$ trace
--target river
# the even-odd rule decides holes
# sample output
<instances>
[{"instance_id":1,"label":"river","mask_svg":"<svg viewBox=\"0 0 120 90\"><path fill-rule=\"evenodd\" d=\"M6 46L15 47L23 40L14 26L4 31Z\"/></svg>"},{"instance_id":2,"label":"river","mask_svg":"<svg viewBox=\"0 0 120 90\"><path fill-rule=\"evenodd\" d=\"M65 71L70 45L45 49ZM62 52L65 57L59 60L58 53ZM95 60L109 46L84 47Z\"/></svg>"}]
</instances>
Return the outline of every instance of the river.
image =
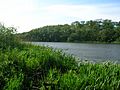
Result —
<instances>
[{"instance_id":1,"label":"river","mask_svg":"<svg viewBox=\"0 0 120 90\"><path fill-rule=\"evenodd\" d=\"M32 44L38 45L42 45L47 46L58 49L62 49L66 54L70 54L82 60L89 60L97 62L106 61L113 61L120 62L120 44L95 44L79 43L69 43L53 42L32 42Z\"/></svg>"}]
</instances>

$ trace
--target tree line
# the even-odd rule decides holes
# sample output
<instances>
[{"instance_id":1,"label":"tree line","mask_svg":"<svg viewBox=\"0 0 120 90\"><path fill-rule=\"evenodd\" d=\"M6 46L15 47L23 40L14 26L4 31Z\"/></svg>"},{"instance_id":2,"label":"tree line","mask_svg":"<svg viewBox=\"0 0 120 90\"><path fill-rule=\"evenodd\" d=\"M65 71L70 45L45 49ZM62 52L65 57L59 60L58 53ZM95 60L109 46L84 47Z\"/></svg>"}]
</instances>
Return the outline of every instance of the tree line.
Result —
<instances>
[{"instance_id":1,"label":"tree line","mask_svg":"<svg viewBox=\"0 0 120 90\"><path fill-rule=\"evenodd\" d=\"M35 41L42 42L40 41L45 42L105 42L109 43L114 42L120 42L120 22L114 22L111 20L105 19L107 20L98 20L82 21L78 21L72 22L69 26L68 24L60 25L45 26L43 27L34 29L29 32L21 33L23 34L18 34L18 36L19 36L25 41Z\"/></svg>"}]
</instances>

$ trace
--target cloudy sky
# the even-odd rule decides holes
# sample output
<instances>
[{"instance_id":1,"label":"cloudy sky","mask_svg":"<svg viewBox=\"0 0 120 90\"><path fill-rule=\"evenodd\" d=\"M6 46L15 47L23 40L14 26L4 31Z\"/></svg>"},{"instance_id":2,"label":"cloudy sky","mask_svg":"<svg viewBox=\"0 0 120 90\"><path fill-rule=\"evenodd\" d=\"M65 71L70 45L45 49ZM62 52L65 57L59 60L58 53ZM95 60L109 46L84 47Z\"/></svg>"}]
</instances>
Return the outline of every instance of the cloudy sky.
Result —
<instances>
[{"instance_id":1,"label":"cloudy sky","mask_svg":"<svg viewBox=\"0 0 120 90\"><path fill-rule=\"evenodd\" d=\"M32 30L30 29L41 27L47 25L65 24L66 23L70 24L72 22L77 20L78 21L87 20L104 19L110 19L114 21L120 21L120 0L0 0L0 22L5 24L7 26L12 26L16 27L18 32L24 32Z\"/></svg>"}]
</instances>

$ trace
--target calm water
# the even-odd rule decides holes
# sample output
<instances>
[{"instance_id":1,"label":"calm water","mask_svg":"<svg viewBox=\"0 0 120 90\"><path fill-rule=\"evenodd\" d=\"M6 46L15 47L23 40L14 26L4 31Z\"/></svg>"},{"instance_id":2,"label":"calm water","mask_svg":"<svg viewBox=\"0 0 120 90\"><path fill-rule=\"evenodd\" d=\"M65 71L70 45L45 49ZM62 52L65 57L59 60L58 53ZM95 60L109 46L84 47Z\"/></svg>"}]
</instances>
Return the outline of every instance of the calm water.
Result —
<instances>
[{"instance_id":1,"label":"calm water","mask_svg":"<svg viewBox=\"0 0 120 90\"><path fill-rule=\"evenodd\" d=\"M103 61L107 60L116 61L120 62L120 44L91 44L75 43L66 43L50 42L31 42L34 44L38 45L42 45L51 47L59 49L62 49L65 53L74 55L76 57L80 58L82 60L88 60L97 61L95 62Z\"/></svg>"}]
</instances>

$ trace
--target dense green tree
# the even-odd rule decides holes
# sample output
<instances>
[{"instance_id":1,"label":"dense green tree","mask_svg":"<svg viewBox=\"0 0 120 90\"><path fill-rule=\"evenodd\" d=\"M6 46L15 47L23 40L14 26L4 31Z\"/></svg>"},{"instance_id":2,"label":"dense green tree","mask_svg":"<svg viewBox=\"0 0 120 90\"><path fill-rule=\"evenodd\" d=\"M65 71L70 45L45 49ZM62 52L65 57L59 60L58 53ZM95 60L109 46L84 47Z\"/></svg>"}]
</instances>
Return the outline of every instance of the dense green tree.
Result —
<instances>
[{"instance_id":1,"label":"dense green tree","mask_svg":"<svg viewBox=\"0 0 120 90\"><path fill-rule=\"evenodd\" d=\"M0 24L0 49L5 49L9 47L9 48L14 47L17 45L18 41L16 37L15 36L16 29L12 27L5 27L4 25Z\"/></svg>"},{"instance_id":2,"label":"dense green tree","mask_svg":"<svg viewBox=\"0 0 120 90\"><path fill-rule=\"evenodd\" d=\"M114 29L114 25L111 20L107 20L107 19L103 21L102 25L102 29L107 30L113 30Z\"/></svg>"},{"instance_id":3,"label":"dense green tree","mask_svg":"<svg viewBox=\"0 0 120 90\"><path fill-rule=\"evenodd\" d=\"M30 41L36 41L53 42L76 42L93 41L106 42L108 43L116 41L116 40L119 41L120 33L120 22L112 22L111 20L105 19L107 20L98 20L82 21L76 21L71 23L71 25L66 24L62 25L45 26L40 28L34 29L29 32L24 33L20 34L17 35L20 36L23 40Z\"/></svg>"},{"instance_id":4,"label":"dense green tree","mask_svg":"<svg viewBox=\"0 0 120 90\"><path fill-rule=\"evenodd\" d=\"M103 30L99 32L99 41L104 42L111 42L115 41L114 34L115 36L115 31L111 30Z\"/></svg>"}]
</instances>

